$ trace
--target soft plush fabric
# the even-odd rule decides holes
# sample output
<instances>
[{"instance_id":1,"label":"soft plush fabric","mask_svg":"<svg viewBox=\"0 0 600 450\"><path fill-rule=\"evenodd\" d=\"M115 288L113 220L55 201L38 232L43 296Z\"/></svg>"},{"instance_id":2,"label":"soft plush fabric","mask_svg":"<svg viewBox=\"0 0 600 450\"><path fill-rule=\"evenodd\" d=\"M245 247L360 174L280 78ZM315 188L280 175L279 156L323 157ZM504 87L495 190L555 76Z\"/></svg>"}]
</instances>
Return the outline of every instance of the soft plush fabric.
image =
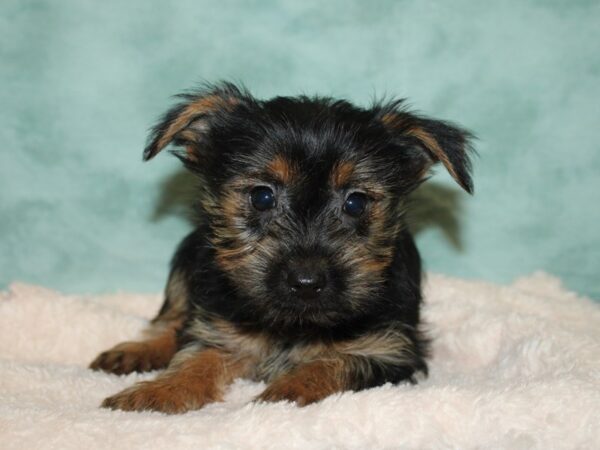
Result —
<instances>
[{"instance_id":1,"label":"soft plush fabric","mask_svg":"<svg viewBox=\"0 0 600 450\"><path fill-rule=\"evenodd\" d=\"M147 165L140 160L148 129L171 103L171 96L204 80L230 79L243 82L259 97L305 93L340 96L368 106L373 96L405 96L418 111L463 124L479 137L474 167L475 197L460 194L441 168L432 181L436 221L429 217L417 238L429 270L505 283L522 274L541 269L561 277L569 288L600 301L600 208L594 206L600 186L600 152L598 130L600 119L600 2L596 0L426 0L188 0L166 1L132 0L0 0L0 281L3 290L14 278L70 292L110 292L118 288L152 293L165 283L167 261L189 227L181 207L186 186L175 159L162 155Z\"/></svg>"},{"instance_id":2,"label":"soft plush fabric","mask_svg":"<svg viewBox=\"0 0 600 450\"><path fill-rule=\"evenodd\" d=\"M183 415L169 416L158 413L128 413L97 408L102 398L153 374L117 376L89 371L86 366L98 352L117 342L135 337L160 305L160 296L125 294L92 297L68 296L33 285L15 284L0 296L0 441L1 449L164 448L274 449L385 448L600 448L600 306L563 289L558 279L538 272L507 287L432 275L427 282L425 317L434 343L430 377L416 385L384 386L366 391L333 396L318 404L300 408L288 403L254 404L249 401L263 389L263 385L238 379L226 396L226 401Z\"/></svg>"}]
</instances>

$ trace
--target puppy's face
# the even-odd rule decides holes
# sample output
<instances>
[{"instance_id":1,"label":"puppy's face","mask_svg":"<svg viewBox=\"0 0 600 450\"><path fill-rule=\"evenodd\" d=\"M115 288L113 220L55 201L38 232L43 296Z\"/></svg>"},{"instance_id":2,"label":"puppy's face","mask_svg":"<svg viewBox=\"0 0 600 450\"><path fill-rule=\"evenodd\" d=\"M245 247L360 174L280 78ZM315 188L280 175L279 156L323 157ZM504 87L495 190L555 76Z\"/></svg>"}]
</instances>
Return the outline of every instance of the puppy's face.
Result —
<instances>
[{"instance_id":1,"label":"puppy's face","mask_svg":"<svg viewBox=\"0 0 600 450\"><path fill-rule=\"evenodd\" d=\"M403 226L404 199L423 179L434 162L441 161L468 192L471 188L465 149L467 137L463 131L443 123L417 117L399 109L399 102L366 110L329 99L279 98L262 102L228 84L207 92L186 96L184 102L170 111L156 128L145 155L150 158L172 141L186 149L177 155L201 178L200 206L210 228L209 239L215 250L215 262L242 295L245 304L238 307L251 309L266 322L275 325L301 325L332 326L381 306L388 270L395 256L396 241Z\"/></svg>"}]
</instances>

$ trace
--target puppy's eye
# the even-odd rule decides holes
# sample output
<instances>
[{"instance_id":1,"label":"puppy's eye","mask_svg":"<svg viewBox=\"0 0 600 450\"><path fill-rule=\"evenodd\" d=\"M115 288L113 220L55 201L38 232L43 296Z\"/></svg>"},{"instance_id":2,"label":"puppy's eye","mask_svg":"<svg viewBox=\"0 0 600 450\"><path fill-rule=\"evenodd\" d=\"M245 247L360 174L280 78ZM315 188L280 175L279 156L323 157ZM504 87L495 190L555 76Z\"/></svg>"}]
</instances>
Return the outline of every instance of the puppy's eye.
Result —
<instances>
[{"instance_id":1,"label":"puppy's eye","mask_svg":"<svg viewBox=\"0 0 600 450\"><path fill-rule=\"evenodd\" d=\"M363 214L366 208L368 202L368 198L365 194L358 192L353 192L347 197L345 202L343 206L343 211L347 214L353 217L358 217Z\"/></svg>"},{"instance_id":2,"label":"puppy's eye","mask_svg":"<svg viewBox=\"0 0 600 450\"><path fill-rule=\"evenodd\" d=\"M275 195L272 189L266 186L257 186L251 190L250 195L250 201L253 207L257 210L262 212L274 208L275 204Z\"/></svg>"}]
</instances>

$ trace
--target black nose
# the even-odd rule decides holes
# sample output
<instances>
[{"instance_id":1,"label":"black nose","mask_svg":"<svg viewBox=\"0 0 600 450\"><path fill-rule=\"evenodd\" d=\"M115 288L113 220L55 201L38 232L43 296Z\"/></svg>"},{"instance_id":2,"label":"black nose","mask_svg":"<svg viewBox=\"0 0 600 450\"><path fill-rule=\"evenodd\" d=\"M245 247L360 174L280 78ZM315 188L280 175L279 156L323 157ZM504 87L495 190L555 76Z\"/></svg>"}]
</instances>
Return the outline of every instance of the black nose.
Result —
<instances>
[{"instance_id":1,"label":"black nose","mask_svg":"<svg viewBox=\"0 0 600 450\"><path fill-rule=\"evenodd\" d=\"M327 282L327 277L324 271L316 268L306 267L298 268L288 271L287 283L291 292L302 298L316 298L326 286Z\"/></svg>"}]
</instances>

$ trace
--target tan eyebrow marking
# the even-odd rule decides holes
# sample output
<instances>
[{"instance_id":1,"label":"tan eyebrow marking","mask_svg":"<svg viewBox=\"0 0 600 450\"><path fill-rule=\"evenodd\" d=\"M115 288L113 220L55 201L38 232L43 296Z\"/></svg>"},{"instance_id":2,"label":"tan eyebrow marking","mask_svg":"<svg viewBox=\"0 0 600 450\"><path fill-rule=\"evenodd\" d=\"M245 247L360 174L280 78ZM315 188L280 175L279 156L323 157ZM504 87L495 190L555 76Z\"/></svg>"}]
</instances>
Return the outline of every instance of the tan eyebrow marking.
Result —
<instances>
[{"instance_id":1,"label":"tan eyebrow marking","mask_svg":"<svg viewBox=\"0 0 600 450\"><path fill-rule=\"evenodd\" d=\"M340 189L347 185L354 172L356 167L354 163L349 161L344 161L337 164L332 170L330 178L333 185L335 189Z\"/></svg>"},{"instance_id":2,"label":"tan eyebrow marking","mask_svg":"<svg viewBox=\"0 0 600 450\"><path fill-rule=\"evenodd\" d=\"M293 180L296 175L296 170L293 164L282 156L278 154L267 166L267 171L280 182L283 184L289 184Z\"/></svg>"}]
</instances>

